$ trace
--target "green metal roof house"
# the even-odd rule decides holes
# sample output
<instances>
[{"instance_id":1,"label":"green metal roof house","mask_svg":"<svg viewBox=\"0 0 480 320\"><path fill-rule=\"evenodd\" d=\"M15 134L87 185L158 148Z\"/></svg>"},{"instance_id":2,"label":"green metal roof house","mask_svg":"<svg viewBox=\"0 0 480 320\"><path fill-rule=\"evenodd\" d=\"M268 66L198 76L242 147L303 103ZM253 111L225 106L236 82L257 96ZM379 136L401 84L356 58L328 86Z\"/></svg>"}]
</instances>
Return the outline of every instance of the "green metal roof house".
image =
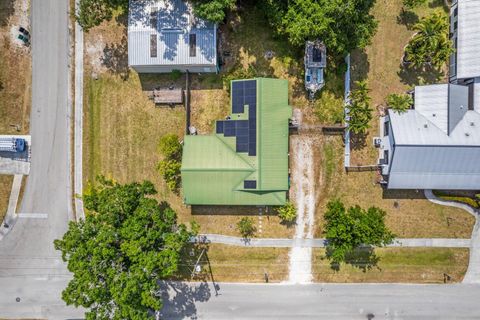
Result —
<instances>
[{"instance_id":1,"label":"green metal roof house","mask_svg":"<svg viewBox=\"0 0 480 320\"><path fill-rule=\"evenodd\" d=\"M181 171L184 201L187 205L283 205L286 201L286 194L289 188L288 177L288 152L289 120L293 112L288 103L288 80L257 78L246 80L236 80L231 82L231 98L232 114L225 120L216 121L215 134L200 136L185 136Z\"/></svg>"}]
</instances>

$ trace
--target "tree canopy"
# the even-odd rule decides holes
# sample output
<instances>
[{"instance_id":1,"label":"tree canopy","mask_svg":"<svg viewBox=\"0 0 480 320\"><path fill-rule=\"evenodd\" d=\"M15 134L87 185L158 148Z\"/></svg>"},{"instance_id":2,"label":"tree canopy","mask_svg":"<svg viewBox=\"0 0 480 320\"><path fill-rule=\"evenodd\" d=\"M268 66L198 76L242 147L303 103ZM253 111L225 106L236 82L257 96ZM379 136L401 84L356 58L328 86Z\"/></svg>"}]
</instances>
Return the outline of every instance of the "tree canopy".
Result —
<instances>
[{"instance_id":1,"label":"tree canopy","mask_svg":"<svg viewBox=\"0 0 480 320\"><path fill-rule=\"evenodd\" d=\"M327 210L324 216L326 221L325 231L327 242L327 246L328 258L334 263L339 263L345 261L346 257L356 249L363 245L384 246L392 242L395 236L385 225L385 212L377 207L371 207L365 210L357 205L346 209L344 205L340 200L336 199L327 203Z\"/></svg>"},{"instance_id":2,"label":"tree canopy","mask_svg":"<svg viewBox=\"0 0 480 320\"><path fill-rule=\"evenodd\" d=\"M222 22L225 18L225 14L226 10L231 9L235 4L237 0L194 0L193 3L194 14L197 16L206 20L218 23Z\"/></svg>"},{"instance_id":3,"label":"tree canopy","mask_svg":"<svg viewBox=\"0 0 480 320\"><path fill-rule=\"evenodd\" d=\"M414 25L415 34L411 39L405 49L405 60L416 67L432 66L436 68L440 68L446 63L450 56L454 51L451 40L449 38L449 24L447 15L444 13L439 11L421 19L418 23Z\"/></svg>"},{"instance_id":4,"label":"tree canopy","mask_svg":"<svg viewBox=\"0 0 480 320\"><path fill-rule=\"evenodd\" d=\"M350 131L357 134L362 134L369 128L372 117L372 110L370 106L371 99L369 95L370 90L366 81L356 81L355 84L356 88L350 92L349 118L348 123Z\"/></svg>"},{"instance_id":5,"label":"tree canopy","mask_svg":"<svg viewBox=\"0 0 480 320\"><path fill-rule=\"evenodd\" d=\"M408 94L397 94L393 93L393 94L388 95L387 100L388 108L399 113L402 113L407 111L412 106L414 102L412 96Z\"/></svg>"},{"instance_id":6,"label":"tree canopy","mask_svg":"<svg viewBox=\"0 0 480 320\"><path fill-rule=\"evenodd\" d=\"M77 21L82 27L86 32L93 27L101 24L105 20L109 20L112 18L114 10L120 7L127 11L128 4L128 0L80 0L79 9L75 16Z\"/></svg>"},{"instance_id":7,"label":"tree canopy","mask_svg":"<svg viewBox=\"0 0 480 320\"><path fill-rule=\"evenodd\" d=\"M370 11L376 0L263 0L267 17L278 33L286 35L290 43L295 46L303 46L306 40L321 39L330 51L338 55L344 56L356 48L362 48L369 44L377 28L377 22Z\"/></svg>"},{"instance_id":8,"label":"tree canopy","mask_svg":"<svg viewBox=\"0 0 480 320\"><path fill-rule=\"evenodd\" d=\"M68 270L73 273L73 278L62 293L62 298L69 305L87 307L86 319L146 319L153 318L153 311L160 310L163 304L160 298L158 280L175 275L182 250L186 247L193 232L187 230L185 225L177 224L175 212L165 203L160 204L150 196L156 193L153 184L149 182L127 184L123 185L101 178L98 187L90 186L83 197L85 208L89 211L85 220L69 223L69 228L62 239L54 241L55 249L62 251L62 259L68 263Z\"/></svg>"},{"instance_id":9,"label":"tree canopy","mask_svg":"<svg viewBox=\"0 0 480 320\"><path fill-rule=\"evenodd\" d=\"M237 223L237 229L242 236L242 237L246 239L253 236L255 234L256 230L253 219L249 217L242 217Z\"/></svg>"}]
</instances>

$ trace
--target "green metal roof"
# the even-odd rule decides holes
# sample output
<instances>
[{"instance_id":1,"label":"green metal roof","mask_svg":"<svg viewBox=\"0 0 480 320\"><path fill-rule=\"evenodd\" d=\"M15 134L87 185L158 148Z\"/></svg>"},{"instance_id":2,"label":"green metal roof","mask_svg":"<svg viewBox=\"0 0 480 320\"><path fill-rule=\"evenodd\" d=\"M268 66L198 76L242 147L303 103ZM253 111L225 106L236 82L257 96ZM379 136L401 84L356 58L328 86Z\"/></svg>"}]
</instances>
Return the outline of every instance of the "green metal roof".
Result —
<instances>
[{"instance_id":1,"label":"green metal roof","mask_svg":"<svg viewBox=\"0 0 480 320\"><path fill-rule=\"evenodd\" d=\"M286 201L286 191L288 191L288 121L292 113L291 108L288 104L288 80L256 78L257 97L256 140L257 149L256 156L249 156L248 153L236 152L236 137L226 137L222 134L214 134L203 136L186 136L184 140L183 154L181 171L184 200L186 204L195 205L283 205ZM257 180L257 189L244 189L244 180ZM230 116L232 120L243 119L248 119L248 107L243 114L234 114Z\"/></svg>"}]
</instances>

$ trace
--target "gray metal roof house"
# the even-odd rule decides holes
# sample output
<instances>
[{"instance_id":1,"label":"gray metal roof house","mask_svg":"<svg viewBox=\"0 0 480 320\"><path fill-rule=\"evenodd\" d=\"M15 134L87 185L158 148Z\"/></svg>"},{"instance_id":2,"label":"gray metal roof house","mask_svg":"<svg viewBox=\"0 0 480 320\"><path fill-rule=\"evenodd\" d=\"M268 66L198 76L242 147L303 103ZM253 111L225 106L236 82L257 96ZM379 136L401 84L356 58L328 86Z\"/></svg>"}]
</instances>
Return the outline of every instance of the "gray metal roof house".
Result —
<instances>
[{"instance_id":1,"label":"gray metal roof house","mask_svg":"<svg viewBox=\"0 0 480 320\"><path fill-rule=\"evenodd\" d=\"M449 190L480 190L480 54L480 4L480 0L458 0L452 5L451 22L455 24L452 38L457 48L456 54L450 61L450 83L421 86L417 86L414 91L414 107L403 114L391 110L380 120L379 163L385 186L390 189L426 189Z\"/></svg>"},{"instance_id":2,"label":"gray metal roof house","mask_svg":"<svg viewBox=\"0 0 480 320\"><path fill-rule=\"evenodd\" d=\"M129 5L128 32L128 61L130 66L140 73L166 73L176 70L199 73L208 72L217 72L217 28L216 24L197 18L193 15L191 6L188 2L180 0L130 0Z\"/></svg>"}]
</instances>

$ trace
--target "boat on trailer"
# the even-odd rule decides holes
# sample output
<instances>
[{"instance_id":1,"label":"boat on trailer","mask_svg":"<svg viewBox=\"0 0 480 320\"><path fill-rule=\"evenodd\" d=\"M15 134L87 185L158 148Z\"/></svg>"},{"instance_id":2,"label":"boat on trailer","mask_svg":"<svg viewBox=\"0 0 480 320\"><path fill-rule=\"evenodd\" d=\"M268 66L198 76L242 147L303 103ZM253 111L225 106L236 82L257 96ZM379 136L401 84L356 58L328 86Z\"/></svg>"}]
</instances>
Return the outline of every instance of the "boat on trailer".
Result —
<instances>
[{"instance_id":1,"label":"boat on trailer","mask_svg":"<svg viewBox=\"0 0 480 320\"><path fill-rule=\"evenodd\" d=\"M305 87L309 94L311 100L318 91L322 89L325 83L324 78L324 70L326 67L326 48L324 44L319 40L314 41L307 41L305 47L305 55L304 59L305 69Z\"/></svg>"}]
</instances>

